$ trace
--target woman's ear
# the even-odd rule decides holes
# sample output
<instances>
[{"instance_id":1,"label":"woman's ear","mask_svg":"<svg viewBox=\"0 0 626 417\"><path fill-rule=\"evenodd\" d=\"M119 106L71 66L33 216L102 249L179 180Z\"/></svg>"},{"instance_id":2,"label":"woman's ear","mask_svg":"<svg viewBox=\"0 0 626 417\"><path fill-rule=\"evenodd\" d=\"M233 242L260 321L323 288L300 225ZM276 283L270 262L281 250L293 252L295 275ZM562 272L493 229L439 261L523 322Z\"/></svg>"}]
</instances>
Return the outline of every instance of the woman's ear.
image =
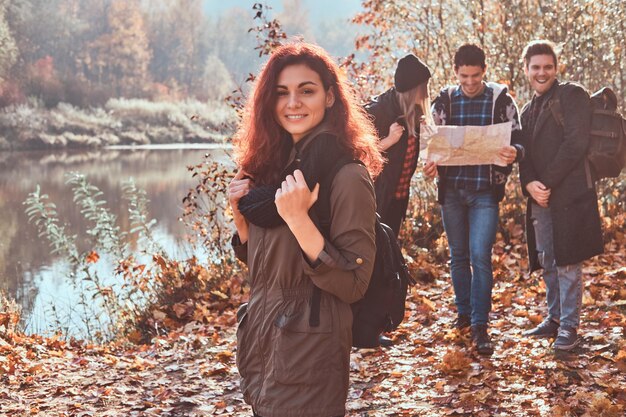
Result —
<instances>
[{"instance_id":1,"label":"woman's ear","mask_svg":"<svg viewBox=\"0 0 626 417\"><path fill-rule=\"evenodd\" d=\"M326 94L326 108L330 108L334 105L335 99L334 89L331 85L328 90Z\"/></svg>"}]
</instances>

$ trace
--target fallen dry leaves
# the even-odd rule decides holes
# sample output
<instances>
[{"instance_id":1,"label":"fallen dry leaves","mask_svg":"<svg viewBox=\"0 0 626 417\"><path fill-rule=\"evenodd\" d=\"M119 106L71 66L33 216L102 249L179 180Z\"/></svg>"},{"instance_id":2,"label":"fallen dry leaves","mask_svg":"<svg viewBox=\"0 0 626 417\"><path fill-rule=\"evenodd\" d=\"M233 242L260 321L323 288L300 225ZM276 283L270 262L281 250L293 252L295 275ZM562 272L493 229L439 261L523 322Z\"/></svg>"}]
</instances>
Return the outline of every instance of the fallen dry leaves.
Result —
<instances>
[{"instance_id":1,"label":"fallen dry leaves","mask_svg":"<svg viewBox=\"0 0 626 417\"><path fill-rule=\"evenodd\" d=\"M545 310L545 288L537 276L520 276L520 264L510 265L500 253L493 254L498 266L490 331L495 343L495 354L489 358L478 356L472 349L468 334L451 328L454 319L453 294L446 266L427 253L413 257L412 267L421 269L425 278L412 288L407 304L406 320L392 336L396 344L388 349L353 350L351 367L351 387L347 404L349 416L583 416L618 417L626 414L626 293L623 287L626 276L626 251L623 244L612 243L607 254L596 259L585 267L585 302L582 327L583 345L573 354L555 356L549 341L524 338L520 333L540 322ZM101 345L19 334L10 329L16 317L0 314L0 415L26 416L247 416L252 414L239 392L235 356L235 310L226 310L218 313L208 308L203 310L206 317L196 317L201 310L196 309L187 325L162 337L155 338L150 345L115 344ZM191 313L188 304L182 303L173 308L178 317L188 317Z\"/></svg>"}]
</instances>

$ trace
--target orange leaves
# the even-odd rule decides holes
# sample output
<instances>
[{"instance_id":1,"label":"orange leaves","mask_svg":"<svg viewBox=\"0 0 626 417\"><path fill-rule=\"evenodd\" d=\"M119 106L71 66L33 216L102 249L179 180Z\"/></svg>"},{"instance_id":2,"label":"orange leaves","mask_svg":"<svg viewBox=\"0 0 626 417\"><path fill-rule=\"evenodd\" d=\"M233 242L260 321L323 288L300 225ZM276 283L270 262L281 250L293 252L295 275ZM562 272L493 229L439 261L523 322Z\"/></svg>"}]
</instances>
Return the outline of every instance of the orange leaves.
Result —
<instances>
[{"instance_id":1,"label":"orange leaves","mask_svg":"<svg viewBox=\"0 0 626 417\"><path fill-rule=\"evenodd\" d=\"M513 294L511 291L507 291L505 290L495 297L499 299L502 306L503 307L511 307Z\"/></svg>"},{"instance_id":2,"label":"orange leaves","mask_svg":"<svg viewBox=\"0 0 626 417\"><path fill-rule=\"evenodd\" d=\"M156 320L161 321L166 319L167 318L167 314L164 312L156 309L152 311L152 317Z\"/></svg>"},{"instance_id":3,"label":"orange leaves","mask_svg":"<svg viewBox=\"0 0 626 417\"><path fill-rule=\"evenodd\" d=\"M20 316L18 312L0 312L0 327L8 328L12 328L16 326L19 322L20 318Z\"/></svg>"},{"instance_id":4,"label":"orange leaves","mask_svg":"<svg viewBox=\"0 0 626 417\"><path fill-rule=\"evenodd\" d=\"M583 347L565 360L555 357L550 341L523 338L522 331L540 322L545 313L545 290L540 275L523 276L517 272L525 255L518 240L519 229L507 227L501 238L508 241L494 252L496 279L490 329L497 352L490 358L479 357L472 348L468 331L453 330L454 296L445 257L447 245L443 236L432 237L432 251L409 246L412 272L422 268L428 276L417 283L408 296L406 321L392 335L395 345L387 349L353 350L347 417L384 414L405 417L420 415L439 417L450 415L497 416L592 416L611 417L624 415L626 400L623 376L626 371L626 321L624 314L626 296L623 242L610 242L607 254L586 265L585 293L590 305L583 309ZM111 413L157 415L247 415L251 409L243 403L235 361L235 306L248 297L243 273L231 265L200 265L197 260L175 261L157 256L152 266L138 265L132 258L120 265L120 270L130 272L126 284L163 287L156 302L147 307L139 328L129 327L127 337L132 343L152 343L126 351L108 346L77 344L20 335L0 336L0 406L3 412L18 403L4 392L18 393L44 416L70 412L79 415L98 415L105 406ZM0 325L16 321L0 312ZM443 258L438 258L437 245L441 245Z\"/></svg>"},{"instance_id":5,"label":"orange leaves","mask_svg":"<svg viewBox=\"0 0 626 417\"><path fill-rule=\"evenodd\" d=\"M19 356L12 353L3 358L0 357L0 376L5 375L11 375L15 373L17 367L20 362Z\"/></svg>"},{"instance_id":6,"label":"orange leaves","mask_svg":"<svg viewBox=\"0 0 626 417\"><path fill-rule=\"evenodd\" d=\"M212 293L215 297L216 296L222 300L227 300L228 298L228 296L222 292L217 290L215 290L211 291L211 295Z\"/></svg>"},{"instance_id":7,"label":"orange leaves","mask_svg":"<svg viewBox=\"0 0 626 417\"><path fill-rule=\"evenodd\" d=\"M623 348L617 353L615 357L615 362L617 367L622 373L626 373L626 347Z\"/></svg>"},{"instance_id":8,"label":"orange leaves","mask_svg":"<svg viewBox=\"0 0 626 417\"><path fill-rule=\"evenodd\" d=\"M465 375L469 370L471 362L470 360L464 352L460 350L455 348L450 348L444 356L441 364L439 368L443 372L449 375L460 376Z\"/></svg>"},{"instance_id":9,"label":"orange leaves","mask_svg":"<svg viewBox=\"0 0 626 417\"><path fill-rule=\"evenodd\" d=\"M227 351L224 351L217 353L216 358L221 362L226 363L230 362L233 358L234 356L233 352Z\"/></svg>"},{"instance_id":10,"label":"orange leaves","mask_svg":"<svg viewBox=\"0 0 626 417\"><path fill-rule=\"evenodd\" d=\"M127 368L131 371L140 371L148 370L154 368L155 364L151 361L145 359L140 356L135 356L131 358L130 364Z\"/></svg>"},{"instance_id":11,"label":"orange leaves","mask_svg":"<svg viewBox=\"0 0 626 417\"><path fill-rule=\"evenodd\" d=\"M141 343L143 336L139 330L134 330L126 334L126 338L127 338L129 342L137 344Z\"/></svg>"},{"instance_id":12,"label":"orange leaves","mask_svg":"<svg viewBox=\"0 0 626 417\"><path fill-rule=\"evenodd\" d=\"M194 309L193 302L190 300L184 303L177 303L172 306L172 309L174 313L178 319L182 319L190 317L193 313Z\"/></svg>"},{"instance_id":13,"label":"orange leaves","mask_svg":"<svg viewBox=\"0 0 626 417\"><path fill-rule=\"evenodd\" d=\"M153 255L154 266L151 270L143 265L135 265L132 260L120 263L119 269L124 271L125 281L142 291L157 290L157 299L149 310L151 313L138 316L134 313L129 315L129 320L135 321L136 330L141 331L141 338L134 332L128 340L146 343L154 337L155 332L170 332L192 323L210 323L220 320L225 326L233 323L233 314L222 314L225 310L239 305L247 300L249 288L245 286L236 266L228 262L201 265L195 257L182 261L171 260L159 255ZM143 274L139 279L135 278L139 272Z\"/></svg>"},{"instance_id":14,"label":"orange leaves","mask_svg":"<svg viewBox=\"0 0 626 417\"><path fill-rule=\"evenodd\" d=\"M98 253L94 251L91 251L86 255L85 260L88 264L91 263L97 263L100 257Z\"/></svg>"},{"instance_id":15,"label":"orange leaves","mask_svg":"<svg viewBox=\"0 0 626 417\"><path fill-rule=\"evenodd\" d=\"M43 369L43 365L41 364L37 364L30 367L25 371L30 374L35 374L41 372Z\"/></svg>"},{"instance_id":16,"label":"orange leaves","mask_svg":"<svg viewBox=\"0 0 626 417\"><path fill-rule=\"evenodd\" d=\"M212 317L214 317L214 311L210 309L210 306L205 302L197 302L195 305L193 320L199 322L209 322Z\"/></svg>"},{"instance_id":17,"label":"orange leaves","mask_svg":"<svg viewBox=\"0 0 626 417\"><path fill-rule=\"evenodd\" d=\"M601 394L595 394L592 399L590 405L589 410L582 417L618 417L623 416L622 411L625 409L622 407L617 405L613 405L610 399L605 396Z\"/></svg>"}]
</instances>

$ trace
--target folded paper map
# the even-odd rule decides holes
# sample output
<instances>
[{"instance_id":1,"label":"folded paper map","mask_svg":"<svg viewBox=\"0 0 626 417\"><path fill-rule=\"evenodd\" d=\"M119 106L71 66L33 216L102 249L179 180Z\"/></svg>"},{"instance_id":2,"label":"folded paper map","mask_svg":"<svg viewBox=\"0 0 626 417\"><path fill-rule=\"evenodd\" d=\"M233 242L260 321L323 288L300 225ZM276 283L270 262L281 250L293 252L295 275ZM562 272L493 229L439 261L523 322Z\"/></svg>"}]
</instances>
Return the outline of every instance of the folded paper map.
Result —
<instances>
[{"instance_id":1,"label":"folded paper map","mask_svg":"<svg viewBox=\"0 0 626 417\"><path fill-rule=\"evenodd\" d=\"M469 165L484 165L493 164L501 166L507 165L497 154L502 147L510 145L512 122L503 123L485 126L421 126L420 141L422 149L419 156L426 161L433 161L442 166Z\"/></svg>"}]
</instances>

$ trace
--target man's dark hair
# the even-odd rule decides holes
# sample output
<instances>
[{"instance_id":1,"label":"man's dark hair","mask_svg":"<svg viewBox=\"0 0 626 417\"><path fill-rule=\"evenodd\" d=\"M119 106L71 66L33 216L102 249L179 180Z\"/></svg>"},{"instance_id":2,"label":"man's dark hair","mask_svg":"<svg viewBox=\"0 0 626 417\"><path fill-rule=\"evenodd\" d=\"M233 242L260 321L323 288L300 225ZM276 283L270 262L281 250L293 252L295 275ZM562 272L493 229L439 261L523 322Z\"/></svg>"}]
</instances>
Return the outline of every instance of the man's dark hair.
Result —
<instances>
[{"instance_id":1,"label":"man's dark hair","mask_svg":"<svg viewBox=\"0 0 626 417\"><path fill-rule=\"evenodd\" d=\"M555 51L556 47L553 43L547 40L534 40L527 44L523 51L522 58L523 58L525 67L528 68L530 60L532 56L539 55L551 55L554 60L555 68L557 65L558 59Z\"/></svg>"},{"instance_id":2,"label":"man's dark hair","mask_svg":"<svg viewBox=\"0 0 626 417\"><path fill-rule=\"evenodd\" d=\"M468 66L479 66L484 69L486 68L485 56L485 52L477 45L468 43L463 45L459 47L455 54L454 59L454 65L456 70L461 66L467 65Z\"/></svg>"}]
</instances>

